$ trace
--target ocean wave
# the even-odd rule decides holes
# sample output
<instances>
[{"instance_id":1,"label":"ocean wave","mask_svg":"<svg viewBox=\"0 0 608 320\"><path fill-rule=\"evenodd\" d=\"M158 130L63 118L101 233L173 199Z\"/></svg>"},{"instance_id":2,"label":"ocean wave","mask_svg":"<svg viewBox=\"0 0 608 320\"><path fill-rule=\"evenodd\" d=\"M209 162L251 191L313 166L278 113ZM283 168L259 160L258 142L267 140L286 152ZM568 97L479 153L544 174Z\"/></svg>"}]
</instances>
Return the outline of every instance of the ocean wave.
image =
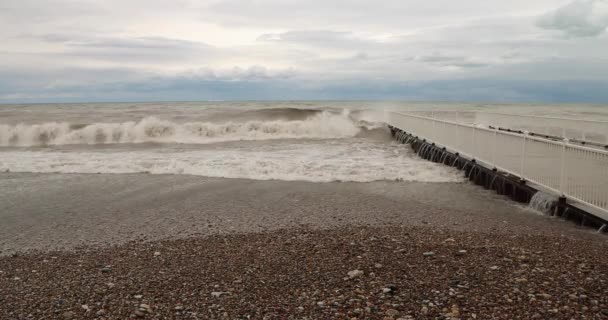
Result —
<instances>
[{"instance_id":1,"label":"ocean wave","mask_svg":"<svg viewBox=\"0 0 608 320\"><path fill-rule=\"evenodd\" d=\"M381 123L361 121L350 117L348 113L316 112L310 112L304 120L251 120L247 121L218 123L212 122L193 122L179 123L152 117L147 117L137 122L77 124L54 122L39 124L20 124L16 125L0 124L0 146L18 146L25 147L57 145L151 143L205 144L231 141L254 140L291 139L330 139L354 137L367 131L384 127ZM293 110L286 110L282 112L293 112Z\"/></svg>"},{"instance_id":2,"label":"ocean wave","mask_svg":"<svg viewBox=\"0 0 608 320\"><path fill-rule=\"evenodd\" d=\"M318 140L302 142L269 143L259 147L245 150L236 146L167 152L163 149L124 151L95 150L72 152L64 152L47 149L36 151L15 150L4 152L0 160L0 172L69 173L78 173L125 174L132 173L190 175L223 178L235 178L261 180L328 182L336 181L365 182L382 180L436 182L440 183L464 181L462 173L456 169L427 161L416 156L412 150L394 143L383 144L365 140L354 141L340 140Z\"/></svg>"},{"instance_id":3,"label":"ocean wave","mask_svg":"<svg viewBox=\"0 0 608 320\"><path fill-rule=\"evenodd\" d=\"M289 121L300 120L305 120L313 116L319 115L324 112L335 114L340 114L342 110L331 110L309 109L303 109L291 107L283 107L281 108L270 108L244 111L234 115L232 115L243 119L260 120L285 120Z\"/></svg>"}]
</instances>

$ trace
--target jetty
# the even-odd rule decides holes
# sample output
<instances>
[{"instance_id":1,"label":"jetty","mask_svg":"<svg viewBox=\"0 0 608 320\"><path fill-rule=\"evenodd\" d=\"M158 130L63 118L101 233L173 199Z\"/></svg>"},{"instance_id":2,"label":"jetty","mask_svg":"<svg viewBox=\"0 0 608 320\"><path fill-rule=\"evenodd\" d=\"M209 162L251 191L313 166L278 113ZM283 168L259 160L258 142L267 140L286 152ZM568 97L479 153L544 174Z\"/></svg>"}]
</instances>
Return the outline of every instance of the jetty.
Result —
<instances>
[{"instance_id":1,"label":"jetty","mask_svg":"<svg viewBox=\"0 0 608 320\"><path fill-rule=\"evenodd\" d=\"M484 113L469 115L450 115L445 112L389 112L387 116L392 136L399 142L410 145L419 156L425 159L463 170L468 179L477 184L507 196L518 202L528 203L542 196L548 214L574 220L581 225L595 227L601 232L608 228L608 122L532 116Z\"/></svg>"}]
</instances>

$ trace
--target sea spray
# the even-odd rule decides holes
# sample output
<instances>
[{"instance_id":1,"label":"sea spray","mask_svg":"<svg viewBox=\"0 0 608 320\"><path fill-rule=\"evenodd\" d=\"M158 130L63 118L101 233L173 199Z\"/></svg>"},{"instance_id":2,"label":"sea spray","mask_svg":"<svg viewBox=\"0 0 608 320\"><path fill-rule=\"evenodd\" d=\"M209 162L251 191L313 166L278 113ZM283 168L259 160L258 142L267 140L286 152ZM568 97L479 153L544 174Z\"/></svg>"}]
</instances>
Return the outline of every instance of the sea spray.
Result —
<instances>
[{"instance_id":1,"label":"sea spray","mask_svg":"<svg viewBox=\"0 0 608 320\"><path fill-rule=\"evenodd\" d=\"M532 196L532 197L528 206L531 209L544 214L553 214L558 201L558 197L554 195L539 191Z\"/></svg>"}]
</instances>

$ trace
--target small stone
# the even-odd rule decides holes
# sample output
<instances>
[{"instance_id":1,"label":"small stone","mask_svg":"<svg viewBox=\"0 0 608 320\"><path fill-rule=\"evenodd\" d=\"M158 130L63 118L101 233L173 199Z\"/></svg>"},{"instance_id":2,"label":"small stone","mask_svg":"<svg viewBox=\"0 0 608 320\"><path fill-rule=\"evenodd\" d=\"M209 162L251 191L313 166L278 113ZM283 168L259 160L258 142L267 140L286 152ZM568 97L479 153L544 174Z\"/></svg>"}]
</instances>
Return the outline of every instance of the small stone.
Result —
<instances>
[{"instance_id":1,"label":"small stone","mask_svg":"<svg viewBox=\"0 0 608 320\"><path fill-rule=\"evenodd\" d=\"M184 307L180 305L176 306L174 308L175 311L180 311L184 310Z\"/></svg>"},{"instance_id":2,"label":"small stone","mask_svg":"<svg viewBox=\"0 0 608 320\"><path fill-rule=\"evenodd\" d=\"M421 313L425 315L428 314L428 308L427 306L423 306L421 309Z\"/></svg>"},{"instance_id":3,"label":"small stone","mask_svg":"<svg viewBox=\"0 0 608 320\"><path fill-rule=\"evenodd\" d=\"M455 242L455 239L453 238L447 238L447 239L443 241L445 242Z\"/></svg>"},{"instance_id":4,"label":"small stone","mask_svg":"<svg viewBox=\"0 0 608 320\"><path fill-rule=\"evenodd\" d=\"M350 279L358 277L363 275L364 273L363 271L359 270L351 270L353 271L349 271L347 274Z\"/></svg>"},{"instance_id":5,"label":"small stone","mask_svg":"<svg viewBox=\"0 0 608 320\"><path fill-rule=\"evenodd\" d=\"M155 251L154 254L154 256L159 256L162 254L158 251Z\"/></svg>"},{"instance_id":6,"label":"small stone","mask_svg":"<svg viewBox=\"0 0 608 320\"><path fill-rule=\"evenodd\" d=\"M137 299L142 299L143 295L134 295L134 298Z\"/></svg>"},{"instance_id":7,"label":"small stone","mask_svg":"<svg viewBox=\"0 0 608 320\"><path fill-rule=\"evenodd\" d=\"M378 263L377 263L373 266L376 268L381 268L384 266L382 264Z\"/></svg>"},{"instance_id":8,"label":"small stone","mask_svg":"<svg viewBox=\"0 0 608 320\"><path fill-rule=\"evenodd\" d=\"M229 294L228 292L211 292L211 296L217 298L221 297L221 296Z\"/></svg>"},{"instance_id":9,"label":"small stone","mask_svg":"<svg viewBox=\"0 0 608 320\"><path fill-rule=\"evenodd\" d=\"M152 309L149 305L145 304L140 304L139 306L139 310L144 312L151 313L152 313Z\"/></svg>"},{"instance_id":10,"label":"small stone","mask_svg":"<svg viewBox=\"0 0 608 320\"><path fill-rule=\"evenodd\" d=\"M106 266L102 268L101 271L103 273L110 273L112 270L110 266Z\"/></svg>"},{"instance_id":11,"label":"small stone","mask_svg":"<svg viewBox=\"0 0 608 320\"><path fill-rule=\"evenodd\" d=\"M551 298L552 296L549 294L544 293L540 294L536 294L538 295L536 296L547 300Z\"/></svg>"},{"instance_id":12,"label":"small stone","mask_svg":"<svg viewBox=\"0 0 608 320\"><path fill-rule=\"evenodd\" d=\"M321 308L324 308L325 307L325 303L323 301L319 301L318 303L317 301L317 306Z\"/></svg>"},{"instance_id":13,"label":"small stone","mask_svg":"<svg viewBox=\"0 0 608 320\"><path fill-rule=\"evenodd\" d=\"M500 268L497 266L493 266L488 269L492 270L497 270Z\"/></svg>"},{"instance_id":14,"label":"small stone","mask_svg":"<svg viewBox=\"0 0 608 320\"><path fill-rule=\"evenodd\" d=\"M455 254L458 256L464 256L467 252L467 250L460 250Z\"/></svg>"},{"instance_id":15,"label":"small stone","mask_svg":"<svg viewBox=\"0 0 608 320\"><path fill-rule=\"evenodd\" d=\"M90 309L88 305L85 304L81 306L82 308L83 309L88 312L89 310L90 312Z\"/></svg>"},{"instance_id":16,"label":"small stone","mask_svg":"<svg viewBox=\"0 0 608 320\"><path fill-rule=\"evenodd\" d=\"M96 314L97 316L101 316L105 315L105 310L103 309L101 309L97 311Z\"/></svg>"},{"instance_id":17,"label":"small stone","mask_svg":"<svg viewBox=\"0 0 608 320\"><path fill-rule=\"evenodd\" d=\"M386 311L386 315L391 317L395 317L399 315L399 311L395 309L389 309Z\"/></svg>"},{"instance_id":18,"label":"small stone","mask_svg":"<svg viewBox=\"0 0 608 320\"><path fill-rule=\"evenodd\" d=\"M73 319L74 317L74 313L70 311L67 311L62 314L63 319Z\"/></svg>"},{"instance_id":19,"label":"small stone","mask_svg":"<svg viewBox=\"0 0 608 320\"><path fill-rule=\"evenodd\" d=\"M139 310L135 310L134 314L136 314L134 315L141 318L145 316L145 313L143 311Z\"/></svg>"},{"instance_id":20,"label":"small stone","mask_svg":"<svg viewBox=\"0 0 608 320\"><path fill-rule=\"evenodd\" d=\"M460 307L459 309L458 305L452 305L451 311L452 317L459 318L460 316Z\"/></svg>"},{"instance_id":21,"label":"small stone","mask_svg":"<svg viewBox=\"0 0 608 320\"><path fill-rule=\"evenodd\" d=\"M430 257L428 256L433 256L435 253L431 251L427 252L425 252L424 251L423 256Z\"/></svg>"}]
</instances>

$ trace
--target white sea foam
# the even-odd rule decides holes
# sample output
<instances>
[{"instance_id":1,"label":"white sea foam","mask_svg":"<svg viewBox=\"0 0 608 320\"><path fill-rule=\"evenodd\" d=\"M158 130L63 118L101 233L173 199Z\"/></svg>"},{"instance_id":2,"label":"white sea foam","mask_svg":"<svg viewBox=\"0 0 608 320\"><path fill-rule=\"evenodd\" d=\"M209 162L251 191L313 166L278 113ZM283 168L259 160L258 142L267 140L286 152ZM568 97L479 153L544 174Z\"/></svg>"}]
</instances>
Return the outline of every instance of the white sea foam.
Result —
<instances>
[{"instance_id":1,"label":"white sea foam","mask_svg":"<svg viewBox=\"0 0 608 320\"><path fill-rule=\"evenodd\" d=\"M415 157L410 149L402 145L367 141L350 141L355 139L342 140L312 141L293 143L274 143L268 142L258 147L226 146L215 148L176 151L159 149L130 151L108 150L68 151L70 152L48 150L38 151L13 150L4 152L0 158L0 170L15 172L71 173L125 173L182 174L230 178L241 178L263 180L298 180L318 182L341 181L352 181L363 182L381 180L392 180L438 182L460 182L464 180L460 171Z\"/></svg>"},{"instance_id":2,"label":"white sea foam","mask_svg":"<svg viewBox=\"0 0 608 320\"><path fill-rule=\"evenodd\" d=\"M384 120L384 113L376 111L349 111L309 109L296 109L289 107L240 111L203 112L196 108L182 112L163 108L139 110L135 118L128 109L115 110L106 106L99 111L90 110L94 115L90 117L81 111L73 116L71 107L58 113L66 116L66 122L49 122L59 117L54 113L41 117L45 122L22 117L39 124L0 124L0 171L44 173L103 173L112 174L135 173L164 174L183 174L213 177L317 182L346 181L362 182L384 180L439 182L460 182L464 179L459 171L423 160L415 156L408 147L391 142ZM140 118L145 113L158 116Z\"/></svg>"},{"instance_id":3,"label":"white sea foam","mask_svg":"<svg viewBox=\"0 0 608 320\"><path fill-rule=\"evenodd\" d=\"M40 124L20 124L14 125L0 124L0 146L16 146L25 147L55 145L147 143L145 142L191 144L204 144L229 141L287 139L321 139L354 137L364 129L374 128L373 124L366 122L353 120L347 113L338 114L327 112L321 112L302 120L287 121L282 120L231 122L222 123L204 122L196 122L180 123L164 120L154 117L147 117L138 122L108 123L95 123L83 126L75 126L74 124L53 122Z\"/></svg>"},{"instance_id":4,"label":"white sea foam","mask_svg":"<svg viewBox=\"0 0 608 320\"><path fill-rule=\"evenodd\" d=\"M558 197L554 195L539 191L535 193L532 197L528 206L532 210L545 214L551 214L553 210L554 210L558 200Z\"/></svg>"}]
</instances>

